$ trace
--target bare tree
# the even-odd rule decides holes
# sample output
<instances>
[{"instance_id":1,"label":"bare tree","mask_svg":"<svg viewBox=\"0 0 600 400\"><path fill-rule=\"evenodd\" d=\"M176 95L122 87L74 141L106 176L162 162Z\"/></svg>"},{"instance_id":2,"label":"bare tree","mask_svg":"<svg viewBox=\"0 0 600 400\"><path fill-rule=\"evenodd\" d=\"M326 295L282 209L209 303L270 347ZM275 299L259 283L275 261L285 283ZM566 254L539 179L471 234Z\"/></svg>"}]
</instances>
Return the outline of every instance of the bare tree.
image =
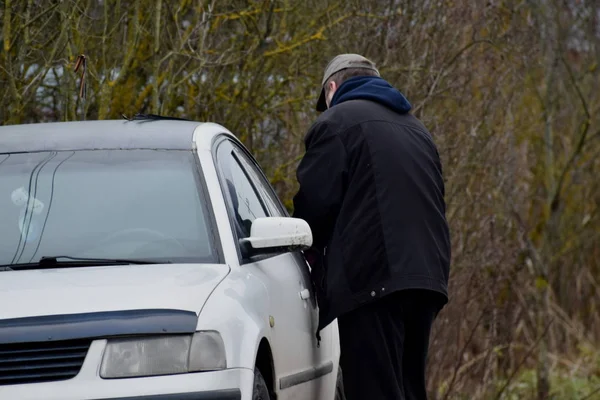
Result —
<instances>
[{"instance_id":1,"label":"bare tree","mask_svg":"<svg viewBox=\"0 0 600 400\"><path fill-rule=\"evenodd\" d=\"M595 387L573 387L561 382L576 378L594 383L600 335L600 135L597 113L600 103L598 59L600 55L599 6L593 1L519 0L487 1L329 0L173 0L1 0L0 123L7 124L66 120L121 118L141 111L222 123L235 133L256 156L289 209L296 189L295 168L304 151L303 136L316 116L314 109L323 67L337 52L361 52L377 62L384 77L399 88L413 104L413 111L431 129L443 159L452 242L451 301L437 319L431 341L429 387L433 399L593 398ZM73 72L80 55L85 55L85 71Z\"/></svg>"}]
</instances>

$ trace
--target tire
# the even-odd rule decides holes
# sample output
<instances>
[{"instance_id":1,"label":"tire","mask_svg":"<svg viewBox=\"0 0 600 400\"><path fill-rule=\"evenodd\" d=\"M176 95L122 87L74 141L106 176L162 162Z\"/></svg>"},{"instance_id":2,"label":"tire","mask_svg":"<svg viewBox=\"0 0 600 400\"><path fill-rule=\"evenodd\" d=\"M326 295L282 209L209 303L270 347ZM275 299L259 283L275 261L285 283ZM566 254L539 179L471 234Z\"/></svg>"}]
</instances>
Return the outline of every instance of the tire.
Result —
<instances>
[{"instance_id":1,"label":"tire","mask_svg":"<svg viewBox=\"0 0 600 400\"><path fill-rule=\"evenodd\" d=\"M254 377L253 400L272 400L269 394L269 390L265 381L263 377L258 368L255 368Z\"/></svg>"},{"instance_id":2,"label":"tire","mask_svg":"<svg viewBox=\"0 0 600 400\"><path fill-rule=\"evenodd\" d=\"M343 380L342 370L341 367L338 367L338 371L336 383L335 400L346 400L344 389Z\"/></svg>"}]
</instances>

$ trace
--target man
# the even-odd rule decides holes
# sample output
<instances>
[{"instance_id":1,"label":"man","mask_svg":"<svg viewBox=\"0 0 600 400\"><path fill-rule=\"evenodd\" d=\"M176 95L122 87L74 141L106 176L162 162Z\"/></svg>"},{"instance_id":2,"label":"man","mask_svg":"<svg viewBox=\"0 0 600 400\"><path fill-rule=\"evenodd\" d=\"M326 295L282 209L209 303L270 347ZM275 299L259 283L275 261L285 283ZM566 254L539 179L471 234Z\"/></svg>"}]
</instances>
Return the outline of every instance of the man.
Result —
<instances>
[{"instance_id":1,"label":"man","mask_svg":"<svg viewBox=\"0 0 600 400\"><path fill-rule=\"evenodd\" d=\"M306 153L298 168L299 191L294 198L295 216L306 220L312 229L314 246L307 254L312 261L313 274L320 310L319 331L338 318L341 348L341 364L346 395L349 400L426 399L425 372L430 330L437 313L446 304L450 257L449 231L445 215L444 188L440 159L432 137L420 121L409 113L411 105L401 93L381 78L375 64L360 55L345 54L334 57L325 70L317 110L323 112L310 129L305 138Z\"/></svg>"}]
</instances>

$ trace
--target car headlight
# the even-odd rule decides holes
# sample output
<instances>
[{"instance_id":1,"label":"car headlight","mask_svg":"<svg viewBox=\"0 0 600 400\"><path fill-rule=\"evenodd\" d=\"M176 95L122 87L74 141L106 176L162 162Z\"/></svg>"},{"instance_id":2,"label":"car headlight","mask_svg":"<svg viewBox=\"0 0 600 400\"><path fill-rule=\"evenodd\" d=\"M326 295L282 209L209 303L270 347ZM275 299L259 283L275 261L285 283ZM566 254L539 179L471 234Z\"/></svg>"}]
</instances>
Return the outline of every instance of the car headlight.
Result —
<instances>
[{"instance_id":1,"label":"car headlight","mask_svg":"<svg viewBox=\"0 0 600 400\"><path fill-rule=\"evenodd\" d=\"M226 358L223 340L218 332L208 331L204 332L197 332L192 335L178 335L143 338L133 338L109 340L103 356L100 372L101 378L119 378L175 374L191 372L219 370L226 368Z\"/></svg>"}]
</instances>

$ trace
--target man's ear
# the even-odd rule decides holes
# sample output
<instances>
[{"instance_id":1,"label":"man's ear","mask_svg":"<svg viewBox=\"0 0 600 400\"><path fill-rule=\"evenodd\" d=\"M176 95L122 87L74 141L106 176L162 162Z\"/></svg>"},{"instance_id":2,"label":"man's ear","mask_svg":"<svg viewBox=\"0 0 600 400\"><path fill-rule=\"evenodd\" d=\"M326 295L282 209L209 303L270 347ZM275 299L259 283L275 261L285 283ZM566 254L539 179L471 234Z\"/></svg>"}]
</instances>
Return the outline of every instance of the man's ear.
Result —
<instances>
[{"instance_id":1,"label":"man's ear","mask_svg":"<svg viewBox=\"0 0 600 400\"><path fill-rule=\"evenodd\" d=\"M335 81L329 81L326 86L326 102L328 109L330 106L330 104L336 91L338 87Z\"/></svg>"},{"instance_id":2,"label":"man's ear","mask_svg":"<svg viewBox=\"0 0 600 400\"><path fill-rule=\"evenodd\" d=\"M333 94L337 89L337 85L335 81L332 81L328 82L328 90L333 96Z\"/></svg>"}]
</instances>

